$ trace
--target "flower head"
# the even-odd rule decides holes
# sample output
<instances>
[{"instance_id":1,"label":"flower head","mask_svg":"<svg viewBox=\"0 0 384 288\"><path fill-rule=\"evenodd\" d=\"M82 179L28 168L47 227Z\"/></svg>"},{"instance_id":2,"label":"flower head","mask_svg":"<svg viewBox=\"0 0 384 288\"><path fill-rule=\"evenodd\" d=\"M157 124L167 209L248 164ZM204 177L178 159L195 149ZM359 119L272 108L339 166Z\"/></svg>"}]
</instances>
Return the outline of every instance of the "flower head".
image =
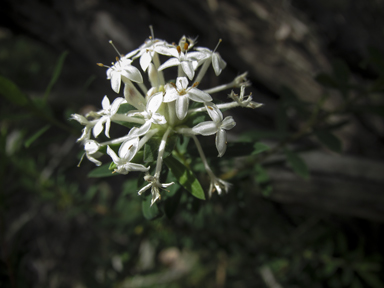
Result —
<instances>
[{"instance_id":1,"label":"flower head","mask_svg":"<svg viewBox=\"0 0 384 288\"><path fill-rule=\"evenodd\" d=\"M119 93L121 84L121 81L124 81L126 79L135 82L142 83L143 81L142 76L139 70L131 64L132 60L122 57L115 63L111 63L114 65L108 69L106 73L107 73L107 79L111 79L111 86L113 90L117 93Z\"/></svg>"}]
</instances>

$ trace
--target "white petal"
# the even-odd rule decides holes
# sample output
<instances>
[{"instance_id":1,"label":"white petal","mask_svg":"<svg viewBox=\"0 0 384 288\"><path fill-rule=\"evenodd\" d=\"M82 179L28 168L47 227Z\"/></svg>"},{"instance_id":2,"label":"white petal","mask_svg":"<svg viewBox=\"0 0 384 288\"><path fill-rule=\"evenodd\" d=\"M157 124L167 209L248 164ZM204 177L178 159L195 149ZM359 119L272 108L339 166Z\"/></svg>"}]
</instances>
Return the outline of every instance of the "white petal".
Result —
<instances>
[{"instance_id":1,"label":"white petal","mask_svg":"<svg viewBox=\"0 0 384 288\"><path fill-rule=\"evenodd\" d=\"M227 147L226 138L226 131L220 128L216 135L215 141L217 149L219 153L218 157L222 157L223 156L225 152Z\"/></svg>"},{"instance_id":2,"label":"white petal","mask_svg":"<svg viewBox=\"0 0 384 288\"><path fill-rule=\"evenodd\" d=\"M148 99L147 108L146 110L152 113L154 113L158 110L161 105L163 101L163 92L159 92L150 97L149 101Z\"/></svg>"},{"instance_id":3,"label":"white petal","mask_svg":"<svg viewBox=\"0 0 384 288\"><path fill-rule=\"evenodd\" d=\"M173 66L177 66L180 65L180 61L176 58L171 58L164 63L158 68L158 71L161 71L165 69Z\"/></svg>"},{"instance_id":4,"label":"white petal","mask_svg":"<svg viewBox=\"0 0 384 288\"><path fill-rule=\"evenodd\" d=\"M173 89L168 89L165 94L164 97L163 102L167 103L170 102L171 102L179 98L179 94L175 88L171 88Z\"/></svg>"},{"instance_id":5,"label":"white petal","mask_svg":"<svg viewBox=\"0 0 384 288\"><path fill-rule=\"evenodd\" d=\"M152 115L152 119L153 123L158 124L166 124L167 122L164 116L158 113L156 113Z\"/></svg>"},{"instance_id":6,"label":"white petal","mask_svg":"<svg viewBox=\"0 0 384 288\"><path fill-rule=\"evenodd\" d=\"M216 76L218 76L226 66L227 65L226 63L221 57L218 53L214 53L212 56L212 63Z\"/></svg>"},{"instance_id":7,"label":"white petal","mask_svg":"<svg viewBox=\"0 0 384 288\"><path fill-rule=\"evenodd\" d=\"M179 56L177 49L173 47L168 47L164 45L157 45L159 46L155 46L154 49L156 52L162 55L172 56L176 58Z\"/></svg>"},{"instance_id":8,"label":"white petal","mask_svg":"<svg viewBox=\"0 0 384 288\"><path fill-rule=\"evenodd\" d=\"M148 121L145 122L141 127L136 129L131 133L130 134L133 136L141 136L147 133L149 130L152 124L152 122L148 120ZM131 128L131 130L130 132L133 130Z\"/></svg>"},{"instance_id":9,"label":"white petal","mask_svg":"<svg viewBox=\"0 0 384 288\"><path fill-rule=\"evenodd\" d=\"M120 147L118 152L119 156L127 162L129 162L135 155L137 151L139 140L139 139L140 138L136 137L132 139L130 139L122 143Z\"/></svg>"},{"instance_id":10,"label":"white petal","mask_svg":"<svg viewBox=\"0 0 384 288\"><path fill-rule=\"evenodd\" d=\"M99 136L98 135L103 131L103 125L106 120L106 119L107 118L103 117L99 119L93 128L93 134L95 138Z\"/></svg>"},{"instance_id":11,"label":"white petal","mask_svg":"<svg viewBox=\"0 0 384 288\"><path fill-rule=\"evenodd\" d=\"M139 94L135 93L134 92L133 90L131 94L131 89L130 85L125 85L124 90L124 95L127 102L128 103L136 108L141 111L143 111L146 106L146 101L144 97Z\"/></svg>"},{"instance_id":12,"label":"white petal","mask_svg":"<svg viewBox=\"0 0 384 288\"><path fill-rule=\"evenodd\" d=\"M188 92L189 98L194 101L202 103L212 101L212 97L207 93L200 90L196 88L191 88Z\"/></svg>"},{"instance_id":13,"label":"white petal","mask_svg":"<svg viewBox=\"0 0 384 288\"><path fill-rule=\"evenodd\" d=\"M145 53L144 52L140 58L140 65L143 71L145 72L152 60L153 52L147 51Z\"/></svg>"},{"instance_id":14,"label":"white petal","mask_svg":"<svg viewBox=\"0 0 384 288\"><path fill-rule=\"evenodd\" d=\"M192 128L192 131L198 134L200 134L204 136L207 136L215 134L218 130L218 128L216 124L212 121L206 121L198 124Z\"/></svg>"},{"instance_id":15,"label":"white petal","mask_svg":"<svg viewBox=\"0 0 384 288\"><path fill-rule=\"evenodd\" d=\"M126 101L124 98L120 97L116 98L113 102L111 106L110 112L110 116L115 115L117 112L120 106L123 102L127 102Z\"/></svg>"},{"instance_id":16,"label":"white petal","mask_svg":"<svg viewBox=\"0 0 384 288\"><path fill-rule=\"evenodd\" d=\"M184 72L188 77L191 81L193 78L195 73L193 63L192 65L192 61L182 61L181 64L182 68ZM197 67L197 61L195 66Z\"/></svg>"},{"instance_id":17,"label":"white petal","mask_svg":"<svg viewBox=\"0 0 384 288\"><path fill-rule=\"evenodd\" d=\"M176 80L176 86L179 91L185 90L188 86L188 82L189 83L187 78L185 77L178 77Z\"/></svg>"},{"instance_id":18,"label":"white petal","mask_svg":"<svg viewBox=\"0 0 384 288\"><path fill-rule=\"evenodd\" d=\"M234 121L232 116L227 116L222 122L221 127L222 129L229 130L233 128L236 124L236 122Z\"/></svg>"},{"instance_id":19,"label":"white petal","mask_svg":"<svg viewBox=\"0 0 384 288\"><path fill-rule=\"evenodd\" d=\"M217 124L221 123L222 119L223 121L223 116L221 112L213 103L209 102L210 103L206 103L206 105L207 111L212 120Z\"/></svg>"},{"instance_id":20,"label":"white petal","mask_svg":"<svg viewBox=\"0 0 384 288\"><path fill-rule=\"evenodd\" d=\"M80 124L85 125L89 124L89 122L84 116L77 114L72 114L71 117L71 119L73 119L79 122Z\"/></svg>"},{"instance_id":21,"label":"white petal","mask_svg":"<svg viewBox=\"0 0 384 288\"><path fill-rule=\"evenodd\" d=\"M85 142L84 146L84 150L89 154L93 154L97 152L100 146L96 141L93 140L89 140Z\"/></svg>"},{"instance_id":22,"label":"white petal","mask_svg":"<svg viewBox=\"0 0 384 288\"><path fill-rule=\"evenodd\" d=\"M109 138L110 138L109 133L110 128L111 124L111 121L109 117L106 119L105 130L105 135Z\"/></svg>"},{"instance_id":23,"label":"white petal","mask_svg":"<svg viewBox=\"0 0 384 288\"><path fill-rule=\"evenodd\" d=\"M148 184L139 190L138 193L140 195L144 192L150 188L151 188L152 184L153 183L150 183Z\"/></svg>"},{"instance_id":24,"label":"white petal","mask_svg":"<svg viewBox=\"0 0 384 288\"><path fill-rule=\"evenodd\" d=\"M105 95L102 101L102 107L105 111L106 110L110 108L110 102L107 96Z\"/></svg>"},{"instance_id":25,"label":"white petal","mask_svg":"<svg viewBox=\"0 0 384 288\"><path fill-rule=\"evenodd\" d=\"M143 82L143 79L141 74L139 70L135 67L131 65L124 67L124 70L122 71L122 75L130 80L134 82L141 83Z\"/></svg>"},{"instance_id":26,"label":"white petal","mask_svg":"<svg viewBox=\"0 0 384 288\"><path fill-rule=\"evenodd\" d=\"M144 165L135 163L127 163L125 166L126 169L130 171L140 171L144 172L149 170L150 167L145 167Z\"/></svg>"},{"instance_id":27,"label":"white petal","mask_svg":"<svg viewBox=\"0 0 384 288\"><path fill-rule=\"evenodd\" d=\"M176 114L177 116L180 120L184 119L187 114L188 110L189 102L189 98L185 96L181 96L176 99L176 104L175 106L176 110Z\"/></svg>"},{"instance_id":28,"label":"white petal","mask_svg":"<svg viewBox=\"0 0 384 288\"><path fill-rule=\"evenodd\" d=\"M107 147L107 151L106 151L109 156L111 157L113 162L118 165L121 161L119 157L116 154L113 149L111 149L108 145Z\"/></svg>"},{"instance_id":29,"label":"white petal","mask_svg":"<svg viewBox=\"0 0 384 288\"><path fill-rule=\"evenodd\" d=\"M113 71L111 73L111 86L113 90L117 93L119 93L120 89L121 81L121 74L119 72Z\"/></svg>"}]
</instances>

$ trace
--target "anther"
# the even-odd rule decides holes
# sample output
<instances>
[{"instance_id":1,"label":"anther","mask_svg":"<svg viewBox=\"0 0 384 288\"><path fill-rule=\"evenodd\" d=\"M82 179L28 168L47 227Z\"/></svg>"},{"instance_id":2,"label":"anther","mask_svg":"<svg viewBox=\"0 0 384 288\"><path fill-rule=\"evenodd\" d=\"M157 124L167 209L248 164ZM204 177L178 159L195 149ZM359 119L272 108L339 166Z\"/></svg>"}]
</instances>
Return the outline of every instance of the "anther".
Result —
<instances>
[{"instance_id":1,"label":"anther","mask_svg":"<svg viewBox=\"0 0 384 288\"><path fill-rule=\"evenodd\" d=\"M181 53L181 48L182 47L178 46L176 48L179 54Z\"/></svg>"},{"instance_id":2,"label":"anther","mask_svg":"<svg viewBox=\"0 0 384 288\"><path fill-rule=\"evenodd\" d=\"M195 82L192 87L195 87L199 85L199 82Z\"/></svg>"},{"instance_id":3,"label":"anther","mask_svg":"<svg viewBox=\"0 0 384 288\"><path fill-rule=\"evenodd\" d=\"M219 39L219 40L214 50L212 51L215 52L216 51L219 45L222 41L222 39Z\"/></svg>"},{"instance_id":4,"label":"anther","mask_svg":"<svg viewBox=\"0 0 384 288\"><path fill-rule=\"evenodd\" d=\"M184 50L187 51L188 49L189 44L186 42L184 44Z\"/></svg>"},{"instance_id":5,"label":"anther","mask_svg":"<svg viewBox=\"0 0 384 288\"><path fill-rule=\"evenodd\" d=\"M214 110L211 106L207 106L208 109L213 110Z\"/></svg>"}]
</instances>

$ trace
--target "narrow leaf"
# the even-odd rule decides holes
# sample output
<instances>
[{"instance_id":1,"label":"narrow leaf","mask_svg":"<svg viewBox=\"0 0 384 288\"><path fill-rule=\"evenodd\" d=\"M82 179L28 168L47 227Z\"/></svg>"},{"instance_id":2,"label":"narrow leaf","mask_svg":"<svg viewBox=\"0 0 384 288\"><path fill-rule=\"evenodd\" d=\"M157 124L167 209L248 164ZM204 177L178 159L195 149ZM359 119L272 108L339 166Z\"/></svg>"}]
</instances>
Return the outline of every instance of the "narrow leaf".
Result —
<instances>
[{"instance_id":1,"label":"narrow leaf","mask_svg":"<svg viewBox=\"0 0 384 288\"><path fill-rule=\"evenodd\" d=\"M60 56L55 66L51 80L46 89L44 96L44 100L46 101L54 85L57 81L61 73L64 62L65 59L68 54L68 51L64 51Z\"/></svg>"},{"instance_id":2,"label":"narrow leaf","mask_svg":"<svg viewBox=\"0 0 384 288\"><path fill-rule=\"evenodd\" d=\"M27 148L36 140L51 127L51 125L47 125L45 126L39 130L29 138L28 138L24 144L25 147Z\"/></svg>"},{"instance_id":3,"label":"narrow leaf","mask_svg":"<svg viewBox=\"0 0 384 288\"><path fill-rule=\"evenodd\" d=\"M296 174L297 174L305 179L308 179L309 177L309 172L308 168L306 164L303 160L297 153L287 150L285 150L286 159Z\"/></svg>"},{"instance_id":4,"label":"narrow leaf","mask_svg":"<svg viewBox=\"0 0 384 288\"><path fill-rule=\"evenodd\" d=\"M200 183L195 176L191 170L189 169L182 163L171 155L164 160L165 164L167 165L172 173L176 178L180 184L194 196L199 199L205 200L205 195Z\"/></svg>"},{"instance_id":5,"label":"narrow leaf","mask_svg":"<svg viewBox=\"0 0 384 288\"><path fill-rule=\"evenodd\" d=\"M320 131L316 131L315 134L318 140L324 145L331 150L335 152L340 153L342 152L342 144L340 140L333 134L330 132L326 130L318 130Z\"/></svg>"},{"instance_id":6,"label":"narrow leaf","mask_svg":"<svg viewBox=\"0 0 384 288\"><path fill-rule=\"evenodd\" d=\"M0 76L0 95L1 95L14 104L20 106L24 106L28 104L29 103L29 99L28 98L24 93L20 91L16 84L14 83L10 80L4 77Z\"/></svg>"},{"instance_id":7,"label":"narrow leaf","mask_svg":"<svg viewBox=\"0 0 384 288\"><path fill-rule=\"evenodd\" d=\"M142 208L143 216L148 220L153 220L161 216L161 212L158 208L156 204L155 204L151 206L151 197L146 197L144 201L142 203Z\"/></svg>"},{"instance_id":8,"label":"narrow leaf","mask_svg":"<svg viewBox=\"0 0 384 288\"><path fill-rule=\"evenodd\" d=\"M93 178L109 177L110 176L119 175L117 174L113 174L111 170L110 172L109 166L110 168L110 164L105 164L92 170L88 175L88 177Z\"/></svg>"}]
</instances>

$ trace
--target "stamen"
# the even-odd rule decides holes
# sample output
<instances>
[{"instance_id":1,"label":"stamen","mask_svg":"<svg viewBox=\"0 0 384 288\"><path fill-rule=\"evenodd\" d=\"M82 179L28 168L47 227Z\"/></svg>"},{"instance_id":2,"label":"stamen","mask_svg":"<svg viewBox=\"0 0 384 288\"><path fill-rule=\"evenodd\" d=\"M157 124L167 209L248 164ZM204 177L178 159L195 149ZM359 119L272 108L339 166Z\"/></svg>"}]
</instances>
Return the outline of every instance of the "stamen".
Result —
<instances>
[{"instance_id":1,"label":"stamen","mask_svg":"<svg viewBox=\"0 0 384 288\"><path fill-rule=\"evenodd\" d=\"M179 54L181 53L181 48L182 47L178 46L176 48Z\"/></svg>"},{"instance_id":2,"label":"stamen","mask_svg":"<svg viewBox=\"0 0 384 288\"><path fill-rule=\"evenodd\" d=\"M184 44L184 50L187 51L188 49L189 44L186 42Z\"/></svg>"},{"instance_id":3,"label":"stamen","mask_svg":"<svg viewBox=\"0 0 384 288\"><path fill-rule=\"evenodd\" d=\"M134 146L132 145L127 149L129 150Z\"/></svg>"},{"instance_id":4,"label":"stamen","mask_svg":"<svg viewBox=\"0 0 384 288\"><path fill-rule=\"evenodd\" d=\"M208 109L213 110L214 110L211 106L207 106Z\"/></svg>"},{"instance_id":5,"label":"stamen","mask_svg":"<svg viewBox=\"0 0 384 288\"><path fill-rule=\"evenodd\" d=\"M218 47L222 41L222 39L219 39L219 40L214 50L213 49L213 53L214 51L215 53Z\"/></svg>"},{"instance_id":6,"label":"stamen","mask_svg":"<svg viewBox=\"0 0 384 288\"><path fill-rule=\"evenodd\" d=\"M109 42L115 50L120 57L123 57L123 55L121 54L113 43L111 39Z\"/></svg>"},{"instance_id":7,"label":"stamen","mask_svg":"<svg viewBox=\"0 0 384 288\"><path fill-rule=\"evenodd\" d=\"M149 28L151 32L151 36L148 38L152 40L155 39L154 36L153 26L151 25L150 24Z\"/></svg>"},{"instance_id":8,"label":"stamen","mask_svg":"<svg viewBox=\"0 0 384 288\"><path fill-rule=\"evenodd\" d=\"M199 82L195 82L192 86L193 87L195 87L199 85Z\"/></svg>"}]
</instances>

